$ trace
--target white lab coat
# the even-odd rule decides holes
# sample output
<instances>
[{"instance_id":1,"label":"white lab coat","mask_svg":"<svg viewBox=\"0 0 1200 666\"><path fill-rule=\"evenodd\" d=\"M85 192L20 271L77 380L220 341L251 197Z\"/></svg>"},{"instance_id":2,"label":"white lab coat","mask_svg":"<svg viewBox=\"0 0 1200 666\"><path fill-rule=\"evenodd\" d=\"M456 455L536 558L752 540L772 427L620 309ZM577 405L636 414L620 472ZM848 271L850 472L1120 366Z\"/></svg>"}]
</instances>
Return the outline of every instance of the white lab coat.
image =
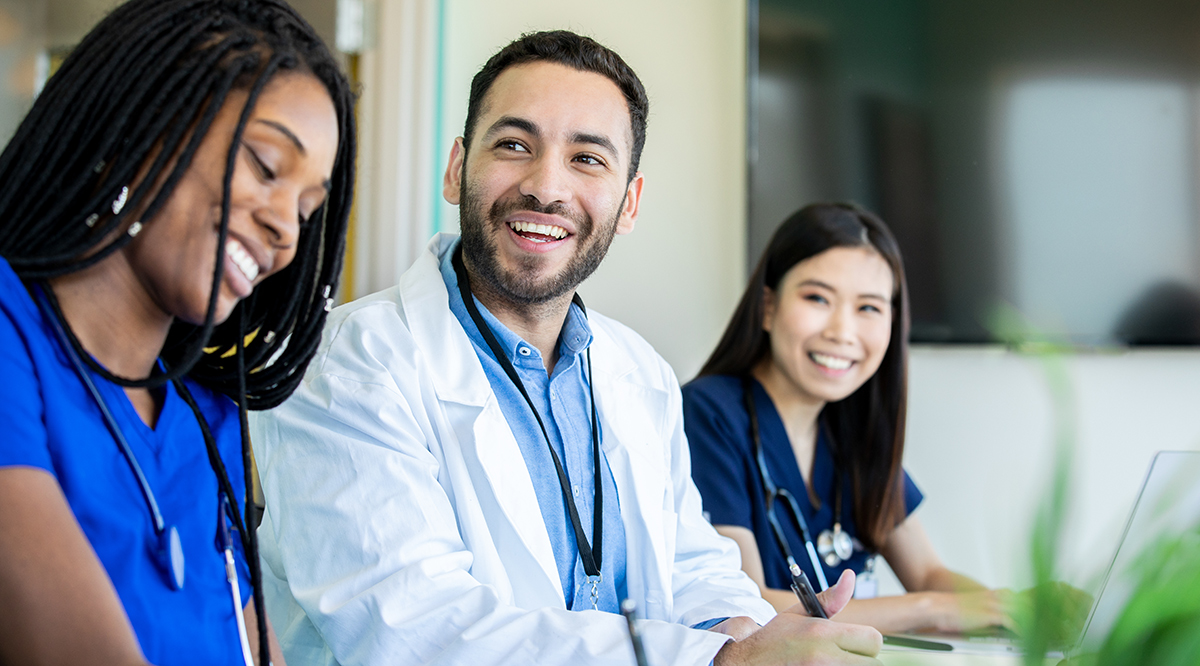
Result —
<instances>
[{"instance_id":1,"label":"white lab coat","mask_svg":"<svg viewBox=\"0 0 1200 666\"><path fill-rule=\"evenodd\" d=\"M530 664L551 665L632 664L632 654L623 617L607 613L566 611L555 561L530 477L515 439L466 334L450 310L438 263L458 237L438 235L397 286L339 308L330 315L321 346L298 390L283 406L252 419L252 437L267 508L259 533L268 610L291 666L338 664ZM593 336L594 391L604 435L602 446L614 476L626 536L628 592L645 618L644 637L651 664L707 664L727 637L688 626L718 617L747 615L763 624L775 614L740 568L736 545L718 535L702 518L699 494L692 482L677 381L670 368L643 339L614 321L589 311Z\"/></svg>"}]
</instances>

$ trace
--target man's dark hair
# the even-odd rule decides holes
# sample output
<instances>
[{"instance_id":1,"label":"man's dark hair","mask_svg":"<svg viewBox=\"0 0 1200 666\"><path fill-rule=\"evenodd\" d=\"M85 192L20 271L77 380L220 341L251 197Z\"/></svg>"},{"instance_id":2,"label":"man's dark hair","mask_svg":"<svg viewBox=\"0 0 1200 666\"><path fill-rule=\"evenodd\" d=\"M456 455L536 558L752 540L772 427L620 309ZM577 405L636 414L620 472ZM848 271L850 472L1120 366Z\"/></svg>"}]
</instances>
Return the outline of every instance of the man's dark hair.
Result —
<instances>
[{"instance_id":1,"label":"man's dark hair","mask_svg":"<svg viewBox=\"0 0 1200 666\"><path fill-rule=\"evenodd\" d=\"M503 71L513 66L542 61L564 65L578 70L597 73L613 81L625 96L629 110L632 133L632 145L629 180L636 174L645 140L649 101L642 83L634 72L616 53L588 37L564 30L526 33L493 56L473 78L471 86L464 132L464 148L469 148L485 97L495 81Z\"/></svg>"}]
</instances>

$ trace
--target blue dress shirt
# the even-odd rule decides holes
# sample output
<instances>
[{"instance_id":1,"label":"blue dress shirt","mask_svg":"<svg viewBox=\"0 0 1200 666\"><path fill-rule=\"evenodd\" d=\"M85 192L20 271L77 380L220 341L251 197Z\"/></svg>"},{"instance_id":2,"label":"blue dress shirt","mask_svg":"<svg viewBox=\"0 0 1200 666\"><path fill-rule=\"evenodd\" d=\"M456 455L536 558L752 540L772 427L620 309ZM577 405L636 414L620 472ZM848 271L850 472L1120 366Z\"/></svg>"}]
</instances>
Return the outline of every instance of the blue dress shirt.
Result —
<instances>
[{"instance_id":1,"label":"blue dress shirt","mask_svg":"<svg viewBox=\"0 0 1200 666\"><path fill-rule=\"evenodd\" d=\"M558 341L559 358L552 373L548 375L540 352L504 326L475 298L480 314L508 356L545 425L547 433L566 471L583 530L590 542L593 537L594 493L591 429L591 405L586 352L593 338L583 311L572 303ZM491 351L465 308L449 251L439 266L449 294L449 306L471 341L503 413L517 441L530 475L555 557L567 609L589 611L592 607L591 593L555 467L534 414ZM625 536L615 483L609 466L601 450L603 504L601 581L598 588L598 610L618 613L620 601L627 596ZM596 424L602 441L603 425Z\"/></svg>"}]
</instances>

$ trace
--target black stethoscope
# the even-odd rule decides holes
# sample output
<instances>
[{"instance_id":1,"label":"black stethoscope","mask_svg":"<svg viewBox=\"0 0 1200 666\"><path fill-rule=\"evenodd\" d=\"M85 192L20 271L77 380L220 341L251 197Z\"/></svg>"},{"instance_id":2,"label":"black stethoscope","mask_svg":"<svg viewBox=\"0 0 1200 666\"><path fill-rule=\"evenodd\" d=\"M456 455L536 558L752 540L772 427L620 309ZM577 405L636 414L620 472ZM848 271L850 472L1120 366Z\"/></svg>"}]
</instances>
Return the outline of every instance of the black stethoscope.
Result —
<instances>
[{"instance_id":1,"label":"black stethoscope","mask_svg":"<svg viewBox=\"0 0 1200 666\"><path fill-rule=\"evenodd\" d=\"M104 421L136 478L151 515L153 525L158 541L155 559L170 588L175 591L183 589L185 582L185 556L177 527L165 521L152 489L134 453L106 402L85 367L66 331L60 316L48 303L49 295L42 292L42 285L35 285L34 298L46 319L50 322L73 367L97 405ZM223 490L218 487L218 524L225 565L245 666L253 666L253 659L245 624L241 600L240 586L233 554L233 541L227 521L232 515L232 502ZM197 420L202 419L187 389L180 380L174 380L175 388L196 413Z\"/></svg>"},{"instance_id":2,"label":"black stethoscope","mask_svg":"<svg viewBox=\"0 0 1200 666\"><path fill-rule=\"evenodd\" d=\"M455 271L462 300L474 324L510 380L522 395L538 423L555 467L563 496L573 528L581 561L590 587L592 610L598 610L599 584L603 581L601 572L602 552L603 494L597 410L593 386L590 346L586 352L588 386L591 411L591 432L594 474L594 497L593 538L589 544L581 522L565 470L552 444L540 414L531 399L513 365L476 307L469 285L469 279L462 261L462 247L460 242L452 256L452 265ZM586 316L586 308L577 293L572 300Z\"/></svg>"},{"instance_id":3,"label":"black stethoscope","mask_svg":"<svg viewBox=\"0 0 1200 666\"><path fill-rule=\"evenodd\" d=\"M792 517L797 529L804 541L806 550L821 589L826 590L829 586L821 562L832 568L847 560L853 555L855 548L854 540L842 528L840 521L842 513L842 497L841 478L835 468L833 489L835 500L833 528L824 530L818 535L815 545L805 518L795 497L788 489L777 487L768 470L759 432L759 426L753 390L753 380L747 377L742 379L743 401L749 417L750 431L756 461L762 480L767 518L773 533L790 567L796 564L792 551L774 510L776 497L782 498Z\"/></svg>"}]
</instances>

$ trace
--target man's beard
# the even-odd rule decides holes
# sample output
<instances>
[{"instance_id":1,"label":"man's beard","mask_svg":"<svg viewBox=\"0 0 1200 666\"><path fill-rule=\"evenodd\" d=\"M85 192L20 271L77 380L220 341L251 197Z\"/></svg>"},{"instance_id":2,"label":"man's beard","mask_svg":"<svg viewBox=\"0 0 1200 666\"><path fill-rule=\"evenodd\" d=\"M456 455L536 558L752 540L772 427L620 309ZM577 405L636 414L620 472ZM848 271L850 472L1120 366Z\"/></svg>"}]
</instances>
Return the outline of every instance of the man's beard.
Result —
<instances>
[{"instance_id":1,"label":"man's beard","mask_svg":"<svg viewBox=\"0 0 1200 666\"><path fill-rule=\"evenodd\" d=\"M485 217L483 203L477 200L468 180L464 177L460 200L460 227L464 257L479 279L485 282L488 288L514 305L534 305L549 302L573 291L599 267L615 235L617 220L624 205L624 199L607 225L597 228L591 217L584 213L577 213L558 203L543 205L533 197L526 195L513 199L500 199L493 203ZM537 257L523 257L515 271L506 272L501 265L495 238L488 234L488 229L497 229L501 233L507 233L505 218L519 210L558 215L575 222L577 251L558 274L542 280L535 278L541 263Z\"/></svg>"}]
</instances>

